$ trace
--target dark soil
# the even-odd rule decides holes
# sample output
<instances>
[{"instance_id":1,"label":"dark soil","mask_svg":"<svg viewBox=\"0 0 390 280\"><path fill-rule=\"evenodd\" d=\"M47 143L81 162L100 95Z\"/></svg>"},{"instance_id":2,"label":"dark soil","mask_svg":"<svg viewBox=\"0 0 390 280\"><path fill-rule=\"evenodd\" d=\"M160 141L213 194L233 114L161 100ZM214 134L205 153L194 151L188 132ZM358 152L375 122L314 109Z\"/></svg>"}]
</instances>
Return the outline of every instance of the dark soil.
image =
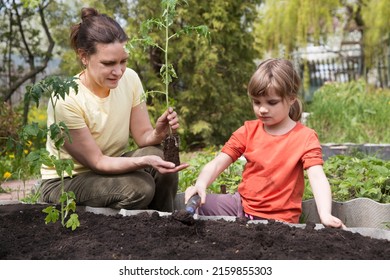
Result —
<instances>
[{"instance_id":1,"label":"dark soil","mask_svg":"<svg viewBox=\"0 0 390 280\"><path fill-rule=\"evenodd\" d=\"M271 221L267 224L252 224L242 220L231 222L226 221L196 220L192 223L183 223L170 216L160 217L156 211L151 215L146 212L135 216L107 216L85 212L81 209L77 209L81 226L74 231L62 227L59 222L45 225L44 220L45 215L41 210L47 206L37 205L16 204L0 206L0 259L36 259L75 260L98 259L108 260L117 259L126 259L143 260L147 259L184 260L194 259L199 260L247 259L252 260L261 259L278 260L285 259L308 260L312 259L321 260L361 259L365 260L390 259L390 240L374 239L339 229L327 228L319 230L314 230L314 224L308 224L305 229L294 227Z\"/></svg>"},{"instance_id":2,"label":"dark soil","mask_svg":"<svg viewBox=\"0 0 390 280\"><path fill-rule=\"evenodd\" d=\"M171 135L167 135L163 142L163 146L164 158L167 162L168 161L175 163L175 167L176 166L180 165L179 146L179 135L177 134L169 134Z\"/></svg>"}]
</instances>

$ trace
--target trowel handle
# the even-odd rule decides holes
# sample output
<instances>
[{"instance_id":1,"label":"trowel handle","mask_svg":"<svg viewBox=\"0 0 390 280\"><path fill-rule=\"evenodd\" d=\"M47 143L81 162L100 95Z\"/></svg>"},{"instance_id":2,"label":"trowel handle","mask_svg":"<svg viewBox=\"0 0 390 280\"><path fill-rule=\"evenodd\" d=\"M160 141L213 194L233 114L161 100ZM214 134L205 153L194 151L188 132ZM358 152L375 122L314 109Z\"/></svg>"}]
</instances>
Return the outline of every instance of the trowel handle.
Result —
<instances>
[{"instance_id":1,"label":"trowel handle","mask_svg":"<svg viewBox=\"0 0 390 280\"><path fill-rule=\"evenodd\" d=\"M193 215L198 207L200 206L201 199L199 195L193 195L188 201L185 207L185 210L189 213Z\"/></svg>"}]
</instances>

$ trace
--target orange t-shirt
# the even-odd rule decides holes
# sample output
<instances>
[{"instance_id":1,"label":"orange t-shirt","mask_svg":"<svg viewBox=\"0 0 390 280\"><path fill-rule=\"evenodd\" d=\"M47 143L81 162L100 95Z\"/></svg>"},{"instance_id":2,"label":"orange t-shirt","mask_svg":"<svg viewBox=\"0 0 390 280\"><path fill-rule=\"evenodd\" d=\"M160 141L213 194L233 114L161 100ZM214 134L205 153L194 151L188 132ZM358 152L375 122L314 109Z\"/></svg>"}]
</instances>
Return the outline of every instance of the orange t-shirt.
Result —
<instances>
[{"instance_id":1,"label":"orange t-shirt","mask_svg":"<svg viewBox=\"0 0 390 280\"><path fill-rule=\"evenodd\" d=\"M242 181L238 187L245 213L255 216L298 224L302 209L302 198L304 190L304 175L303 170L315 165L323 165L321 144L315 131L298 122L292 130L283 135L270 135L263 129L263 123L259 120L245 121L243 126L234 132L221 151L230 156L234 161L243 155L247 160L242 177Z\"/></svg>"}]
</instances>

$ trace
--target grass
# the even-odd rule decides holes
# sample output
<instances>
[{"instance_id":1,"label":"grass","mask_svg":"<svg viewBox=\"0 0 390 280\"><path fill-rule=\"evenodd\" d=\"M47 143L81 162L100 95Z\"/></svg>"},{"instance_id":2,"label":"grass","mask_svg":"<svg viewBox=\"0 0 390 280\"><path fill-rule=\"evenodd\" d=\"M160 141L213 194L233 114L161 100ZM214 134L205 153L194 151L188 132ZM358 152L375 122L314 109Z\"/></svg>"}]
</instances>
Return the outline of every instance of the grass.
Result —
<instances>
[{"instance_id":1,"label":"grass","mask_svg":"<svg viewBox=\"0 0 390 280\"><path fill-rule=\"evenodd\" d=\"M307 121L307 126L311 127L318 133L321 143L354 143L358 144L369 143L390 143L390 131L388 128L390 117L390 90L376 89L368 86L363 80L346 83L331 83L324 86L314 93L313 101L305 110L311 113Z\"/></svg>"}]
</instances>

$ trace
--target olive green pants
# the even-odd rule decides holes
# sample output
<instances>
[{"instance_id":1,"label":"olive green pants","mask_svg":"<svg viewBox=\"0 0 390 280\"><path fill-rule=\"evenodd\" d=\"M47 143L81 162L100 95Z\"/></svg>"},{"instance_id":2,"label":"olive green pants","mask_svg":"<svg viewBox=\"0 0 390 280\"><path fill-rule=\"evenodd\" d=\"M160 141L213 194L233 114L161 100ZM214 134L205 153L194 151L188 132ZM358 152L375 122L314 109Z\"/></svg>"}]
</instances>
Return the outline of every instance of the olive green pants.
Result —
<instances>
[{"instance_id":1,"label":"olive green pants","mask_svg":"<svg viewBox=\"0 0 390 280\"><path fill-rule=\"evenodd\" d=\"M147 168L119 175L107 175L97 174L91 171L79 174L72 177L66 177L64 181L64 192L74 191L76 198L77 205L81 205L95 207L107 207L117 209L152 209L165 212L172 212L174 209L174 201L178 187L178 173L162 174L153 168L149 167ZM42 181L41 190L41 201L49 203L59 203L59 199L61 192L61 180L57 178ZM148 155L157 155L163 158L163 152L159 147L151 146L132 151L122 155L128 157L138 157Z\"/></svg>"}]
</instances>

